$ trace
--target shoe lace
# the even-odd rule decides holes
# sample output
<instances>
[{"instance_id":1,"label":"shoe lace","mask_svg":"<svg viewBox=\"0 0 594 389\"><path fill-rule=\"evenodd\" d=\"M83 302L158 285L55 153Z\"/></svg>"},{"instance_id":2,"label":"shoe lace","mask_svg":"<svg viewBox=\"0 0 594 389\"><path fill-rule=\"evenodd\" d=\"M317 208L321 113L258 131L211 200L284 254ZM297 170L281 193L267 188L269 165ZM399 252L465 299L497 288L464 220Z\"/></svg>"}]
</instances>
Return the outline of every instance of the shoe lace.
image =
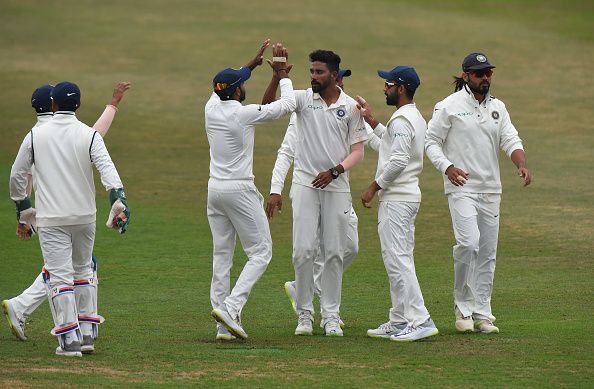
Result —
<instances>
[{"instance_id":1,"label":"shoe lace","mask_svg":"<svg viewBox=\"0 0 594 389\"><path fill-rule=\"evenodd\" d=\"M300 312L298 316L298 321L299 325L306 325L311 324L312 321L311 316L308 312Z\"/></svg>"},{"instance_id":2,"label":"shoe lace","mask_svg":"<svg viewBox=\"0 0 594 389\"><path fill-rule=\"evenodd\" d=\"M382 324L377 328L380 330L387 332L392 332L394 329L394 327L391 322L387 322Z\"/></svg>"},{"instance_id":3,"label":"shoe lace","mask_svg":"<svg viewBox=\"0 0 594 389\"><path fill-rule=\"evenodd\" d=\"M339 327L339 323L338 319L334 318L333 318L326 320L325 327L330 332L334 332L338 331Z\"/></svg>"}]
</instances>

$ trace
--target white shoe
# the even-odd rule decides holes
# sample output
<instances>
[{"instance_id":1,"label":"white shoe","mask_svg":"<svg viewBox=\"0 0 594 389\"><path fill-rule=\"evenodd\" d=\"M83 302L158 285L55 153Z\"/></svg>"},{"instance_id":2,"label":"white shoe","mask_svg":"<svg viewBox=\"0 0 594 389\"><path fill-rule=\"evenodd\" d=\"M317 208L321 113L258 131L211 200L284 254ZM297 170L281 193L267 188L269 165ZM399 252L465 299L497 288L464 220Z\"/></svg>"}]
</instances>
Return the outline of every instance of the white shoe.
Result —
<instances>
[{"instance_id":1,"label":"white shoe","mask_svg":"<svg viewBox=\"0 0 594 389\"><path fill-rule=\"evenodd\" d=\"M290 301L292 308L296 315L297 315L296 305L295 300L296 302L296 294L295 281L286 281L284 285L285 290L286 294Z\"/></svg>"},{"instance_id":2,"label":"white shoe","mask_svg":"<svg viewBox=\"0 0 594 389\"><path fill-rule=\"evenodd\" d=\"M439 332L435 325L433 321L429 318L428 320L416 327L408 326L398 334L390 336L390 340L400 342L410 342L419 340L427 338L433 336L437 335Z\"/></svg>"},{"instance_id":3,"label":"white shoe","mask_svg":"<svg viewBox=\"0 0 594 389\"><path fill-rule=\"evenodd\" d=\"M27 340L25 332L25 322L24 318L18 318L17 315L11 305L9 300L3 300L2 303L3 309L11 330L14 335L19 339L23 341Z\"/></svg>"},{"instance_id":4,"label":"white shoe","mask_svg":"<svg viewBox=\"0 0 594 389\"><path fill-rule=\"evenodd\" d=\"M456 318L455 327L458 332L463 333L469 333L474 331L474 323L472 317L473 316L463 316L457 306L455 309Z\"/></svg>"},{"instance_id":5,"label":"white shoe","mask_svg":"<svg viewBox=\"0 0 594 389\"><path fill-rule=\"evenodd\" d=\"M236 339L236 337L229 332L223 324L217 323L217 329L216 340L221 340L228 341Z\"/></svg>"},{"instance_id":6,"label":"white shoe","mask_svg":"<svg viewBox=\"0 0 594 389\"><path fill-rule=\"evenodd\" d=\"M299 313L298 320L298 324L294 333L296 335L304 335L311 336L313 333L313 321L312 317L310 313L306 311Z\"/></svg>"},{"instance_id":7,"label":"white shoe","mask_svg":"<svg viewBox=\"0 0 594 389\"><path fill-rule=\"evenodd\" d=\"M345 324L341 318L339 316L339 324L340 328L344 330ZM320 321L320 328L324 329L324 323L323 321L324 320Z\"/></svg>"},{"instance_id":8,"label":"white shoe","mask_svg":"<svg viewBox=\"0 0 594 389\"><path fill-rule=\"evenodd\" d=\"M382 324L376 329L369 329L367 332L367 336L374 338L390 338L391 335L396 335L407 327L407 323L393 323L390 321Z\"/></svg>"},{"instance_id":9,"label":"white shoe","mask_svg":"<svg viewBox=\"0 0 594 389\"><path fill-rule=\"evenodd\" d=\"M325 321L324 328L326 337L327 336L331 336L342 337L343 335L343 331L340 326L339 323L339 319L337 318L330 318Z\"/></svg>"},{"instance_id":10,"label":"white shoe","mask_svg":"<svg viewBox=\"0 0 594 389\"><path fill-rule=\"evenodd\" d=\"M234 318L229 314L225 308L220 309L216 308L212 310L211 314L215 320L225 326L230 333L235 336L240 338L247 339L248 335L247 334L242 327L240 320L238 316Z\"/></svg>"},{"instance_id":11,"label":"white shoe","mask_svg":"<svg viewBox=\"0 0 594 389\"><path fill-rule=\"evenodd\" d=\"M475 320L474 323L474 330L478 332L485 333L499 333L499 328L494 325L491 320L485 319L481 319L483 320Z\"/></svg>"}]
</instances>

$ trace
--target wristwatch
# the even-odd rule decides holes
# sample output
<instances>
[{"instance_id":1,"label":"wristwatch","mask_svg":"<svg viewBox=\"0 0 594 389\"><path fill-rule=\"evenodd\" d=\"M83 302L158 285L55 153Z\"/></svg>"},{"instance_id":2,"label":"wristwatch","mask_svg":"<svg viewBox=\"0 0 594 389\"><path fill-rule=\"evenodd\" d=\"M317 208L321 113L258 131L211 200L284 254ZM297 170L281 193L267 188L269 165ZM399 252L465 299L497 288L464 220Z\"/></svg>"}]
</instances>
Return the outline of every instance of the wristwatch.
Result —
<instances>
[{"instance_id":1,"label":"wristwatch","mask_svg":"<svg viewBox=\"0 0 594 389\"><path fill-rule=\"evenodd\" d=\"M334 179L338 178L341 173L339 170L334 167L330 169L329 170L331 174L332 178L333 179Z\"/></svg>"}]
</instances>

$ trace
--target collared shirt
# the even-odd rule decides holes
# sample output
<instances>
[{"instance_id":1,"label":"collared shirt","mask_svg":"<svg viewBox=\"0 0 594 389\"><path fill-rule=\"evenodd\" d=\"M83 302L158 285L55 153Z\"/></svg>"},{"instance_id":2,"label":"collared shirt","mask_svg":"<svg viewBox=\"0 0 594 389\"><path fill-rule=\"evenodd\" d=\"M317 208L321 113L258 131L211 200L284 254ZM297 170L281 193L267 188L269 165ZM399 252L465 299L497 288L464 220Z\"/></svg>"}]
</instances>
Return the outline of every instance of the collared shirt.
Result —
<instances>
[{"instance_id":1,"label":"collared shirt","mask_svg":"<svg viewBox=\"0 0 594 389\"><path fill-rule=\"evenodd\" d=\"M296 103L296 140L293 183L310 187L312 182L318 174L338 165L350 154L350 145L368 140L367 133L363 119L357 107L356 101L346 94L342 90L336 102L328 106L318 93L314 93L311 88L295 91ZM323 190L341 192L350 192L348 177L348 172L344 172Z\"/></svg>"},{"instance_id":2,"label":"collared shirt","mask_svg":"<svg viewBox=\"0 0 594 389\"><path fill-rule=\"evenodd\" d=\"M259 123L275 120L295 110L295 99L291 80L287 78L280 80L281 98L269 104L262 105L252 104L243 106L240 102L233 100L223 101L214 92L205 106L205 124L210 150L210 177L216 181L245 180L253 182L253 164L254 126Z\"/></svg>"},{"instance_id":3,"label":"collared shirt","mask_svg":"<svg viewBox=\"0 0 594 389\"><path fill-rule=\"evenodd\" d=\"M485 193L501 193L501 188L499 164L499 149L502 149L509 157L515 149L523 149L522 142L517 131L513 125L504 103L492 96L486 97L480 105L466 84L461 90L450 95L436 105L427 129L425 150L428 157L436 168L443 174L451 164L469 173L468 181L461 187L454 186L444 174L444 188L446 194L456 192Z\"/></svg>"},{"instance_id":4,"label":"collared shirt","mask_svg":"<svg viewBox=\"0 0 594 389\"><path fill-rule=\"evenodd\" d=\"M109 155L102 138L94 130L78 120L73 112L59 111L45 123L32 129L24 139L11 170L10 181L10 193L13 201L21 200L26 197L27 177L31 170L31 166L35 164L36 190L35 204L37 211L36 219L39 227L61 226L93 223L96 217L95 190L92 168L93 163L100 174L102 183L107 190L123 187L118 173Z\"/></svg>"}]
</instances>

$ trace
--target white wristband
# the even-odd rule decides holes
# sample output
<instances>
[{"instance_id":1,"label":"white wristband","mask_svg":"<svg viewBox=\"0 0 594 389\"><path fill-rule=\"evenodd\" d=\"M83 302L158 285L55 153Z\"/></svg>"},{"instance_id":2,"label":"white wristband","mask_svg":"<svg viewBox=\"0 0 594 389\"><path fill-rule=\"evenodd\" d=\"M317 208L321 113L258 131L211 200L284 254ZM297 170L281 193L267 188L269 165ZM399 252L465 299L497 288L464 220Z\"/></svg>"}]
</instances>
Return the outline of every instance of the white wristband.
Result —
<instances>
[{"instance_id":1,"label":"white wristband","mask_svg":"<svg viewBox=\"0 0 594 389\"><path fill-rule=\"evenodd\" d=\"M281 62L285 63L287 62L287 58L285 57L273 57L273 62Z\"/></svg>"}]
</instances>

